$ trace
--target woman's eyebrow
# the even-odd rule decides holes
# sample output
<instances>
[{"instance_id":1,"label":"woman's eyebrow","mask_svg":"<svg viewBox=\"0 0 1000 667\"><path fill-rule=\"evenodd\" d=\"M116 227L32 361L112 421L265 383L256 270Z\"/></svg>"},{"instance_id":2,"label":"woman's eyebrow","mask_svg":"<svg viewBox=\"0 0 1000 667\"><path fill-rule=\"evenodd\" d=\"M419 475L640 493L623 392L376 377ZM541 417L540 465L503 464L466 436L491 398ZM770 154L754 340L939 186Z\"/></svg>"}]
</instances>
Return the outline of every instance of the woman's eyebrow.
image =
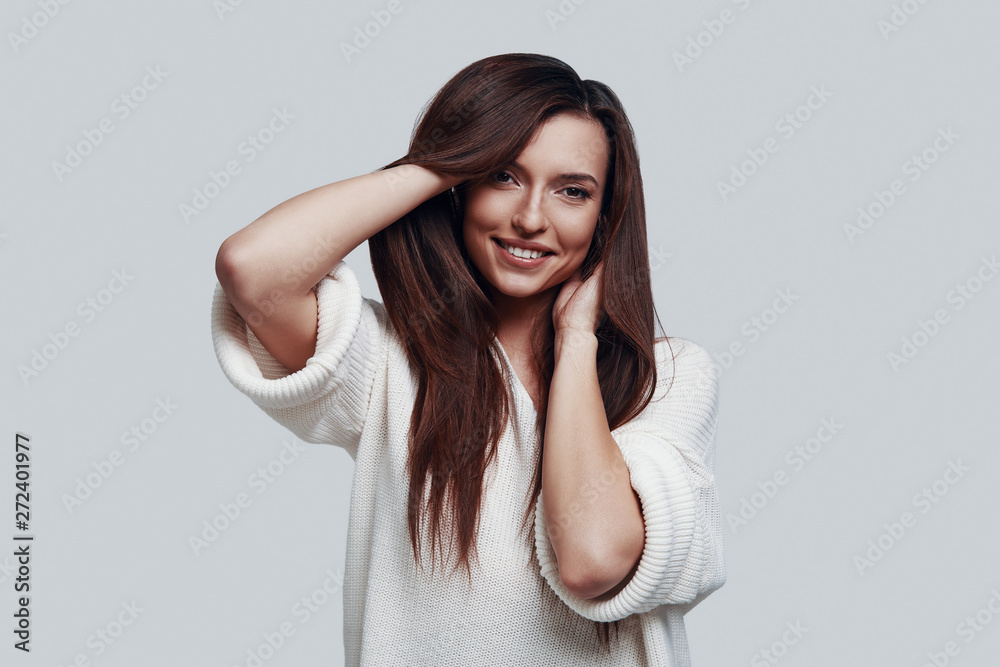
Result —
<instances>
[{"instance_id":1,"label":"woman's eyebrow","mask_svg":"<svg viewBox=\"0 0 1000 667\"><path fill-rule=\"evenodd\" d=\"M556 178L556 180L566 181L567 180L588 181L592 183L596 189L599 185L598 180L588 173L580 172L578 173L567 173L559 174ZM515 161L510 165L521 171L524 171L524 167Z\"/></svg>"}]
</instances>

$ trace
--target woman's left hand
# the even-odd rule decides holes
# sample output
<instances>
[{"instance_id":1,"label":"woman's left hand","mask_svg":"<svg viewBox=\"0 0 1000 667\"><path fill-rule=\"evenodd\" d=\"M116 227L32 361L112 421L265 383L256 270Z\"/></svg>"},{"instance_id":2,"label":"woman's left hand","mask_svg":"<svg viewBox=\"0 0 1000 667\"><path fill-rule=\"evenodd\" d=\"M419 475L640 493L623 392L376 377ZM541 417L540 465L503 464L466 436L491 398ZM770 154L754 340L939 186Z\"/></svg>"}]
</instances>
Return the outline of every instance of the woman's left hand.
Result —
<instances>
[{"instance_id":1,"label":"woman's left hand","mask_svg":"<svg viewBox=\"0 0 1000 667\"><path fill-rule=\"evenodd\" d=\"M595 333L603 312L603 294L600 281L603 271L603 261L599 262L591 276L585 281L581 281L581 272L579 268L571 277L564 282L553 305L553 322L556 333L569 329Z\"/></svg>"}]
</instances>

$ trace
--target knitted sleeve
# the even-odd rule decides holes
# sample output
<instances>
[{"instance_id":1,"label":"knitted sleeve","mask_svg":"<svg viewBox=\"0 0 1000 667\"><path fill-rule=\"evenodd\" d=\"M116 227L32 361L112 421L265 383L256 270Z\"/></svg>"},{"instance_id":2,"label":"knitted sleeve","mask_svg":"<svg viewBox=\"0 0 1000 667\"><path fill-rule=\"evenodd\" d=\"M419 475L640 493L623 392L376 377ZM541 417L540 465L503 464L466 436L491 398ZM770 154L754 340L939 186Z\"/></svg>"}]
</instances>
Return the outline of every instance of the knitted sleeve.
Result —
<instances>
[{"instance_id":1,"label":"knitted sleeve","mask_svg":"<svg viewBox=\"0 0 1000 667\"><path fill-rule=\"evenodd\" d=\"M591 620L608 622L651 610L664 603L694 606L726 582L720 508L713 470L718 393L718 372L709 352L687 339L671 337L675 358L675 373L671 374L671 353L665 341L657 343L657 386L652 400L637 417L612 432L628 468L632 486L640 498L645 528L645 544L637 569L629 583L611 599L596 602L570 594L560 580L556 559L547 532L542 493L538 498L535 517L535 538L541 573L560 599L577 613Z\"/></svg>"},{"instance_id":2,"label":"knitted sleeve","mask_svg":"<svg viewBox=\"0 0 1000 667\"><path fill-rule=\"evenodd\" d=\"M216 285L212 307L212 333L215 352L222 370L231 383L271 417L305 442L333 444L342 447L355 457L366 417L373 383L379 363L383 359L388 323L382 303L362 297L355 273L342 261L313 288L317 296L318 323L316 350L303 369L292 373L267 351L229 301L220 284Z\"/></svg>"}]
</instances>

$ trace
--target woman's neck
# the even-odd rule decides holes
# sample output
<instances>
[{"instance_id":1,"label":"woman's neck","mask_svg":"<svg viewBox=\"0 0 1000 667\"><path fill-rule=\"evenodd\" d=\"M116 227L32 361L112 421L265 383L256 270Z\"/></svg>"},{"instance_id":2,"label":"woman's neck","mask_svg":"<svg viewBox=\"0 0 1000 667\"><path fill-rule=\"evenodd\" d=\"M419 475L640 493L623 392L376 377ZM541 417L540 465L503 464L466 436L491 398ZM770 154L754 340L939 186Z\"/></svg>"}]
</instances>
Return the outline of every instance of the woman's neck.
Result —
<instances>
[{"instance_id":1,"label":"woman's neck","mask_svg":"<svg viewBox=\"0 0 1000 667\"><path fill-rule=\"evenodd\" d=\"M528 297L511 297L496 290L492 289L492 300L500 321L497 337L508 356L531 356L531 347L534 334L539 327L551 325L551 311L560 287L556 286L544 292Z\"/></svg>"}]
</instances>

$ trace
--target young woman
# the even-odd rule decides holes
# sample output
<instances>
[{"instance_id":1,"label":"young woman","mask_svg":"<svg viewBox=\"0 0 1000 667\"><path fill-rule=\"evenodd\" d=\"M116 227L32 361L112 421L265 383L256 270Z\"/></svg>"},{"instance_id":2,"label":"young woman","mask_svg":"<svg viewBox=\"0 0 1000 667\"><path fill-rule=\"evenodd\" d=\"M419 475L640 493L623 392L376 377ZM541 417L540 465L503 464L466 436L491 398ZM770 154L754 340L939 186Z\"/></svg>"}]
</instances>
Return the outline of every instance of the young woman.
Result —
<instances>
[{"instance_id":1,"label":"young woman","mask_svg":"<svg viewBox=\"0 0 1000 667\"><path fill-rule=\"evenodd\" d=\"M714 362L703 348L684 338L656 338L639 161L631 126L615 93L552 57L509 53L479 60L456 74L432 99L415 128L408 154L380 170L310 190L279 205L227 239L219 250L212 322L216 353L227 378L269 415L306 442L335 444L347 450L355 461L344 582L346 665L689 665L683 614L725 582L720 513L713 473L718 384ZM362 296L355 275L342 259L366 239L384 304Z\"/></svg>"}]
</instances>

